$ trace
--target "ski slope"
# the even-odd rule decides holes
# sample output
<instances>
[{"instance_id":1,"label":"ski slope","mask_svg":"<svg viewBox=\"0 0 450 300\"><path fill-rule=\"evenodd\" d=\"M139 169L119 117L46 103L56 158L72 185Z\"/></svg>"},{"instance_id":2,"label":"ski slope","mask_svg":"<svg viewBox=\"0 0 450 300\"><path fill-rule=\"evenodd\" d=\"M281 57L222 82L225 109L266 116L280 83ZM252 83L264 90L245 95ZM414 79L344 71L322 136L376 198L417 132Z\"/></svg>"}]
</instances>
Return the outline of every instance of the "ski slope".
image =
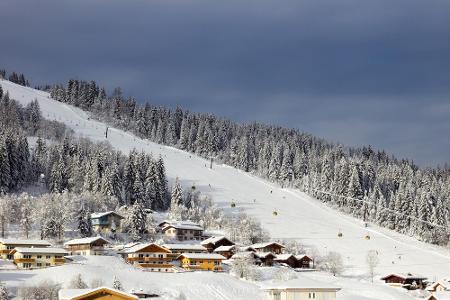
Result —
<instances>
[{"instance_id":1,"label":"ski slope","mask_svg":"<svg viewBox=\"0 0 450 300\"><path fill-rule=\"evenodd\" d=\"M433 280L450 275L450 252L443 248L423 243L397 233L371 225L366 229L360 221L344 215L325 206L320 202L296 190L285 189L247 173L225 165L214 164L211 170L207 160L172 147L164 146L141 139L121 130L110 128L107 141L115 148L127 153L135 148L139 151L144 151L163 156L166 165L169 182L179 177L184 187L188 187L193 184L202 192L210 195L216 204L231 213L242 210L260 220L264 228L270 232L273 238L298 240L307 246L312 245L316 246L322 254L332 251L336 251L342 254L346 268L345 277L339 279L342 286L356 286L367 273L365 258L368 250L374 249L378 251L380 258L380 265L375 269L378 277L391 273L408 272L424 275ZM17 85L7 81L0 81L4 91L8 91L11 97L24 105L35 99L38 99L44 118L64 122L79 135L95 141L105 141L105 124L89 118L89 114L77 108L50 99L48 93ZM379 286L377 297L363 298L361 293L354 292L363 299L402 299L399 293L392 298L392 287ZM370 234L371 240L363 239L366 234ZM340 230L343 234L342 239L336 235ZM231 202L237 203L235 208L230 207ZM344 289L341 294L352 294ZM279 215L272 216L275 209Z\"/></svg>"}]
</instances>

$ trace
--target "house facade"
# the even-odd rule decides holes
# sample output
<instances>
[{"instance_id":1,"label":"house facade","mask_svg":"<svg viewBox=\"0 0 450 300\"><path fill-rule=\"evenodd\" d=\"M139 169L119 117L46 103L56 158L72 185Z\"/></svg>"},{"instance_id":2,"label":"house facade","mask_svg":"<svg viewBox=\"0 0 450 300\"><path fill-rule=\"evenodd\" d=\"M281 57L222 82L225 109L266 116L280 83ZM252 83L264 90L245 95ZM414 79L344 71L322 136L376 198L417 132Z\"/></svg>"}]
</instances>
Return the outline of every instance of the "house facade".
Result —
<instances>
[{"instance_id":1,"label":"house facade","mask_svg":"<svg viewBox=\"0 0 450 300\"><path fill-rule=\"evenodd\" d=\"M222 255L210 253L182 253L179 257L181 267L187 270L197 270L222 271L222 261L226 259Z\"/></svg>"},{"instance_id":2,"label":"house facade","mask_svg":"<svg viewBox=\"0 0 450 300\"><path fill-rule=\"evenodd\" d=\"M292 281L274 283L267 286L262 289L265 291L264 300L308 300L312 299L317 300L332 300L336 299L336 293L341 289L334 286L328 286L318 282L305 278L291 280Z\"/></svg>"},{"instance_id":3,"label":"house facade","mask_svg":"<svg viewBox=\"0 0 450 300\"><path fill-rule=\"evenodd\" d=\"M124 217L113 211L107 211L109 212L95 213L91 214L91 222L92 228L95 232L99 233L106 234L117 232L119 232L121 227L121 222Z\"/></svg>"},{"instance_id":4,"label":"house facade","mask_svg":"<svg viewBox=\"0 0 450 300\"><path fill-rule=\"evenodd\" d=\"M190 223L173 223L167 224L162 227L161 231L166 238L171 240L184 241L200 241L204 239L203 233L203 229L200 225L189 222Z\"/></svg>"},{"instance_id":5,"label":"house facade","mask_svg":"<svg viewBox=\"0 0 450 300\"><path fill-rule=\"evenodd\" d=\"M384 281L390 285L396 287L403 287L407 289L424 289L426 286L425 280L427 279L426 277L415 275L414 275L410 273L406 274L390 274L381 278Z\"/></svg>"},{"instance_id":6,"label":"house facade","mask_svg":"<svg viewBox=\"0 0 450 300\"><path fill-rule=\"evenodd\" d=\"M69 254L65 249L57 248L22 248L18 247L12 251L14 262L19 269L25 269L42 268L61 265L65 263L65 259L64 256Z\"/></svg>"},{"instance_id":7,"label":"house facade","mask_svg":"<svg viewBox=\"0 0 450 300\"><path fill-rule=\"evenodd\" d=\"M71 240L64 244L65 249L72 255L105 255L105 245L109 244L109 241L101 237L89 237L87 238L83 238Z\"/></svg>"},{"instance_id":8,"label":"house facade","mask_svg":"<svg viewBox=\"0 0 450 300\"><path fill-rule=\"evenodd\" d=\"M41 248L50 247L51 245L50 243L44 240L30 240L22 239L24 240L18 239L1 239L0 242L0 255L2 259L7 259L12 260L13 258L12 250L17 247L28 248Z\"/></svg>"},{"instance_id":9,"label":"house facade","mask_svg":"<svg viewBox=\"0 0 450 300\"><path fill-rule=\"evenodd\" d=\"M176 260L180 254L185 253L207 253L207 249L201 245L199 244L165 244L161 246L171 251L171 253L167 255L173 258L171 259Z\"/></svg>"},{"instance_id":10,"label":"house facade","mask_svg":"<svg viewBox=\"0 0 450 300\"><path fill-rule=\"evenodd\" d=\"M257 252L270 252L274 254L281 254L283 251L285 247L283 245L276 242L266 242L264 243L259 243L251 245L250 248L254 249Z\"/></svg>"},{"instance_id":11,"label":"house facade","mask_svg":"<svg viewBox=\"0 0 450 300\"><path fill-rule=\"evenodd\" d=\"M279 254L274 258L274 262L276 262L280 264L284 264L289 266L292 268L297 268L299 264L299 263L297 259L294 255L288 254Z\"/></svg>"},{"instance_id":12,"label":"house facade","mask_svg":"<svg viewBox=\"0 0 450 300\"><path fill-rule=\"evenodd\" d=\"M114 289L105 287L101 287L93 289L59 289L58 296L59 300L119 300L132 300L139 299L138 296Z\"/></svg>"},{"instance_id":13,"label":"house facade","mask_svg":"<svg viewBox=\"0 0 450 300\"><path fill-rule=\"evenodd\" d=\"M296 258L298 262L297 268L311 268L313 260L308 256L306 255L297 255Z\"/></svg>"},{"instance_id":14,"label":"house facade","mask_svg":"<svg viewBox=\"0 0 450 300\"><path fill-rule=\"evenodd\" d=\"M219 254L223 256L227 259L230 259L236 252L236 246L234 245L231 245L227 246L220 246L212 251L215 253Z\"/></svg>"},{"instance_id":15,"label":"house facade","mask_svg":"<svg viewBox=\"0 0 450 300\"><path fill-rule=\"evenodd\" d=\"M156 244L152 243L146 244L139 244L123 251L121 253L124 258L126 262L138 267L144 268L149 271L160 272L174 272L174 266L173 262L172 254L170 250Z\"/></svg>"},{"instance_id":16,"label":"house facade","mask_svg":"<svg viewBox=\"0 0 450 300\"><path fill-rule=\"evenodd\" d=\"M234 243L224 236L212 236L201 242L202 245L208 249L208 252L212 253L213 251L219 247L224 246L231 246L235 245Z\"/></svg>"}]
</instances>

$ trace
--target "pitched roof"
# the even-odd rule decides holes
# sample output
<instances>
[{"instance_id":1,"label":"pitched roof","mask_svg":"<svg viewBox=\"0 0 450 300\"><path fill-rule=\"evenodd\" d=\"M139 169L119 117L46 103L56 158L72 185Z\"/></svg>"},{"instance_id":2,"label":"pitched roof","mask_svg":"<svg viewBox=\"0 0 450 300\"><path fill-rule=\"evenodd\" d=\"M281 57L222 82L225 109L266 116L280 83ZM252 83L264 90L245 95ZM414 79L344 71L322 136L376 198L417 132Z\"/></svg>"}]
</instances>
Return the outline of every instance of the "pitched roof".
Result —
<instances>
[{"instance_id":1,"label":"pitched roof","mask_svg":"<svg viewBox=\"0 0 450 300\"><path fill-rule=\"evenodd\" d=\"M217 252L230 251L234 249L236 247L233 245L229 245L231 246L220 246L213 251L213 252Z\"/></svg>"},{"instance_id":2,"label":"pitched roof","mask_svg":"<svg viewBox=\"0 0 450 300\"><path fill-rule=\"evenodd\" d=\"M281 244L276 242L266 242L262 243L257 243L250 246L251 247L254 249L258 249L267 247L271 245L276 245L282 248L284 248L286 247Z\"/></svg>"},{"instance_id":3,"label":"pitched roof","mask_svg":"<svg viewBox=\"0 0 450 300\"><path fill-rule=\"evenodd\" d=\"M310 260L312 260L310 257L304 254L302 255L297 255L294 257L298 260L301 260L305 258L305 257L309 259Z\"/></svg>"},{"instance_id":4,"label":"pitched roof","mask_svg":"<svg viewBox=\"0 0 450 300\"><path fill-rule=\"evenodd\" d=\"M214 259L221 260L225 260L227 259L223 256L219 254L211 253L183 253L178 257L185 257L191 259Z\"/></svg>"},{"instance_id":5,"label":"pitched roof","mask_svg":"<svg viewBox=\"0 0 450 300\"><path fill-rule=\"evenodd\" d=\"M131 253L140 252L146 248L150 246L153 246L158 248L162 250L161 252L165 252L168 253L172 252L170 250L163 247L154 243L145 243L141 244L138 244L134 246L123 250L122 252L125 253Z\"/></svg>"},{"instance_id":6,"label":"pitched roof","mask_svg":"<svg viewBox=\"0 0 450 300\"><path fill-rule=\"evenodd\" d=\"M274 290L272 289L281 290L288 289L311 290L324 290L339 291L341 288L335 286L330 284L324 283L310 279L306 277L299 277L299 278L287 281L273 281L262 286L264 290Z\"/></svg>"},{"instance_id":7,"label":"pitched roof","mask_svg":"<svg viewBox=\"0 0 450 300\"><path fill-rule=\"evenodd\" d=\"M410 273L406 274L398 273L392 273L390 274L385 276L380 279L384 280L392 276L397 277L404 279L425 279L427 278L419 275L414 275Z\"/></svg>"},{"instance_id":8,"label":"pitched roof","mask_svg":"<svg viewBox=\"0 0 450 300\"><path fill-rule=\"evenodd\" d=\"M162 245L163 247L168 249L171 250L190 250L203 251L207 251L207 249L201 245L199 244L184 244L178 243L180 244L166 244Z\"/></svg>"},{"instance_id":9,"label":"pitched roof","mask_svg":"<svg viewBox=\"0 0 450 300\"><path fill-rule=\"evenodd\" d=\"M48 241L42 240L37 240L19 239L1 239L0 242L2 244L22 245L32 245L47 246L51 246L51 245Z\"/></svg>"},{"instance_id":10,"label":"pitched roof","mask_svg":"<svg viewBox=\"0 0 450 300\"><path fill-rule=\"evenodd\" d=\"M256 257L261 258L266 258L270 256L272 256L274 258L276 257L273 253L269 252L256 252L254 253Z\"/></svg>"},{"instance_id":11,"label":"pitched roof","mask_svg":"<svg viewBox=\"0 0 450 300\"><path fill-rule=\"evenodd\" d=\"M203 231L203 229L200 225L196 224L175 223L170 223L170 224L164 226L162 229L164 231L170 228L183 229L190 230L194 230Z\"/></svg>"},{"instance_id":12,"label":"pitched roof","mask_svg":"<svg viewBox=\"0 0 450 300\"><path fill-rule=\"evenodd\" d=\"M239 258L254 257L255 255L255 253L251 251L241 251L243 252L238 252L234 254L231 258L233 259L235 258Z\"/></svg>"},{"instance_id":13,"label":"pitched roof","mask_svg":"<svg viewBox=\"0 0 450 300\"><path fill-rule=\"evenodd\" d=\"M106 216L112 214L113 214L123 219L124 217L114 211L109 211L105 212L93 213L91 215L91 219L102 218L100 217Z\"/></svg>"},{"instance_id":14,"label":"pitched roof","mask_svg":"<svg viewBox=\"0 0 450 300\"><path fill-rule=\"evenodd\" d=\"M442 279L437 281L433 283L428 287L427 286L427 290L432 290L436 288L436 286L441 285L446 289L449 289L450 291L450 278L442 278Z\"/></svg>"},{"instance_id":15,"label":"pitched roof","mask_svg":"<svg viewBox=\"0 0 450 300\"><path fill-rule=\"evenodd\" d=\"M431 299L444 300L450 300L450 290L443 290L445 291L441 291L435 292L427 298L427 300Z\"/></svg>"},{"instance_id":16,"label":"pitched roof","mask_svg":"<svg viewBox=\"0 0 450 300\"><path fill-rule=\"evenodd\" d=\"M201 242L202 245L206 245L212 243L210 244L215 244L220 241L225 239L234 244L234 243L224 236L213 236Z\"/></svg>"},{"instance_id":17,"label":"pitched roof","mask_svg":"<svg viewBox=\"0 0 450 300\"><path fill-rule=\"evenodd\" d=\"M19 247L15 247L12 252L25 253L32 253L41 254L39 253L46 254L56 254L67 255L68 253L65 249L59 248L52 248L48 247L44 248L31 248Z\"/></svg>"},{"instance_id":18,"label":"pitched roof","mask_svg":"<svg viewBox=\"0 0 450 300\"><path fill-rule=\"evenodd\" d=\"M115 295L121 296L125 299L138 299L138 297L134 295L130 294L114 289L106 287L98 287L100 288L90 289L63 289L59 290L58 295L60 300L80 300L84 299L89 296L95 295L97 293L102 292L106 292L110 294Z\"/></svg>"},{"instance_id":19,"label":"pitched roof","mask_svg":"<svg viewBox=\"0 0 450 300\"><path fill-rule=\"evenodd\" d=\"M292 257L292 258L297 259L294 255L290 254L278 254L280 255L276 255L275 260L282 261L288 260L288 259Z\"/></svg>"},{"instance_id":20,"label":"pitched roof","mask_svg":"<svg viewBox=\"0 0 450 300\"><path fill-rule=\"evenodd\" d=\"M101 236L98 236L94 237L90 237L75 239L69 241L63 244L68 246L73 245L90 244L99 240L105 241L104 242L105 244L109 244L110 242L102 237Z\"/></svg>"}]
</instances>

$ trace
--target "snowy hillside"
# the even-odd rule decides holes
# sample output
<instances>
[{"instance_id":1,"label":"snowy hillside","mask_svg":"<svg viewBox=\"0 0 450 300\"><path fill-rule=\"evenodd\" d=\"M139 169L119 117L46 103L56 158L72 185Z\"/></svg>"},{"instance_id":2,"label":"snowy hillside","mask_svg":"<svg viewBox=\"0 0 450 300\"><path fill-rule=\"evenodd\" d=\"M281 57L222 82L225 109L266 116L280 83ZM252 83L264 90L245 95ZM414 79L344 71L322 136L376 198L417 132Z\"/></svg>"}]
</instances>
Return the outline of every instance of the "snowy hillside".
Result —
<instances>
[{"instance_id":1,"label":"snowy hillside","mask_svg":"<svg viewBox=\"0 0 450 300\"><path fill-rule=\"evenodd\" d=\"M393 299L401 299L401 293L388 287L378 286L374 295L372 290L357 288L358 279L367 273L365 258L369 249L376 249L380 255L380 264L375 271L379 276L396 272L407 272L418 273L434 279L450 275L450 254L448 250L416 241L411 238L371 225L367 228L359 221L341 214L326 207L318 201L298 191L281 188L249 174L225 165L215 165L209 170L209 162L192 154L170 147L162 146L136 137L120 130L109 128L108 139L112 146L127 153L134 148L158 155L162 155L165 161L168 177L172 182L177 176L182 180L182 184L187 187L193 184L201 191L211 196L215 203L231 213L242 210L260 220L264 228L270 232L273 238L298 240L307 245L316 245L320 252L336 251L342 254L346 266L345 279L338 279L337 284L348 288L341 292L341 299ZM77 108L50 99L48 93L17 85L7 81L0 81L4 91L8 91L11 97L24 105L35 99L39 101L43 116L48 119L55 120L65 123L79 135L98 141L105 141L105 133L106 125L90 119L88 114ZM234 297L240 293L232 293L223 298L248 299ZM237 203L235 208L230 207L231 202ZM343 232L343 237L337 237L339 231ZM364 238L369 233L370 241ZM279 215L272 215L275 209ZM351 294L360 296L352 298ZM343 298L344 294L350 297ZM47 271L35 271L43 273Z\"/></svg>"}]
</instances>

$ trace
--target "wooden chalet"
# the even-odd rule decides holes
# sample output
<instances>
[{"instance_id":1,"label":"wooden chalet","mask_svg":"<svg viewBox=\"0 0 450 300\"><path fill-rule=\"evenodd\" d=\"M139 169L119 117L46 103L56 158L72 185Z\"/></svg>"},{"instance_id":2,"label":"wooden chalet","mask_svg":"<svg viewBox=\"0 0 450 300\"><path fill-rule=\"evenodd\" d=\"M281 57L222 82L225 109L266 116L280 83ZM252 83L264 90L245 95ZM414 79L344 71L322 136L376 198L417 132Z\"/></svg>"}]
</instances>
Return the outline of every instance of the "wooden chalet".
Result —
<instances>
[{"instance_id":1,"label":"wooden chalet","mask_svg":"<svg viewBox=\"0 0 450 300\"><path fill-rule=\"evenodd\" d=\"M88 289L60 289L58 293L59 300L87 300L102 299L107 300L105 299L114 300L132 300L139 299L137 295L135 295L114 289L106 287L98 287L100 288Z\"/></svg>"},{"instance_id":2,"label":"wooden chalet","mask_svg":"<svg viewBox=\"0 0 450 300\"><path fill-rule=\"evenodd\" d=\"M161 231L166 238L173 240L184 241L188 241L195 240L200 241L204 239L203 233L203 229L200 225L190 222L182 222L178 223L169 223L164 225L161 229Z\"/></svg>"},{"instance_id":3,"label":"wooden chalet","mask_svg":"<svg viewBox=\"0 0 450 300\"><path fill-rule=\"evenodd\" d=\"M121 222L124 217L117 213L113 211L107 211L109 212L93 213L91 215L91 222L92 228L95 232L100 233L107 234L112 233L119 232L121 227Z\"/></svg>"},{"instance_id":4,"label":"wooden chalet","mask_svg":"<svg viewBox=\"0 0 450 300\"><path fill-rule=\"evenodd\" d=\"M297 259L294 255L290 254L279 254L272 260L275 262L280 264L284 264L292 268L297 268L299 264L299 263Z\"/></svg>"},{"instance_id":5,"label":"wooden chalet","mask_svg":"<svg viewBox=\"0 0 450 300\"><path fill-rule=\"evenodd\" d=\"M13 249L18 247L23 248L44 248L49 247L52 245L50 243L44 240L38 240L18 239L0 239L0 258L5 259L12 260L13 258L13 253L11 253Z\"/></svg>"},{"instance_id":6,"label":"wooden chalet","mask_svg":"<svg viewBox=\"0 0 450 300\"><path fill-rule=\"evenodd\" d=\"M221 255L212 253L182 253L179 257L181 267L187 270L199 270L222 271L222 261L227 259Z\"/></svg>"},{"instance_id":7,"label":"wooden chalet","mask_svg":"<svg viewBox=\"0 0 450 300\"><path fill-rule=\"evenodd\" d=\"M215 249L221 246L232 246L236 244L224 236L212 236L201 242L202 245L208 249L208 252L212 253Z\"/></svg>"},{"instance_id":8,"label":"wooden chalet","mask_svg":"<svg viewBox=\"0 0 450 300\"><path fill-rule=\"evenodd\" d=\"M298 262L297 267L298 268L311 268L313 261L309 256L305 255L297 255L296 258Z\"/></svg>"},{"instance_id":9,"label":"wooden chalet","mask_svg":"<svg viewBox=\"0 0 450 300\"><path fill-rule=\"evenodd\" d=\"M274 254L281 254L283 251L285 247L283 245L276 242L267 242L263 243L259 243L249 246L257 252L270 252Z\"/></svg>"},{"instance_id":10,"label":"wooden chalet","mask_svg":"<svg viewBox=\"0 0 450 300\"><path fill-rule=\"evenodd\" d=\"M428 279L425 277L411 274L411 273L405 274L407 275L394 273L383 277L381 279L387 283L392 286L396 286L403 287L407 289L424 289L426 286L425 280Z\"/></svg>"},{"instance_id":11,"label":"wooden chalet","mask_svg":"<svg viewBox=\"0 0 450 300\"><path fill-rule=\"evenodd\" d=\"M255 257L255 262L257 265L268 266L273 266L274 259L277 258L275 257L277 256L270 252L256 252L254 253Z\"/></svg>"},{"instance_id":12,"label":"wooden chalet","mask_svg":"<svg viewBox=\"0 0 450 300\"><path fill-rule=\"evenodd\" d=\"M96 237L90 237L71 240L64 244L64 248L68 250L71 255L104 255L105 251L105 245L109 244L110 242L102 237L98 236Z\"/></svg>"},{"instance_id":13,"label":"wooden chalet","mask_svg":"<svg viewBox=\"0 0 450 300\"><path fill-rule=\"evenodd\" d=\"M212 251L215 253L219 254L223 256L227 259L230 259L236 252L236 246L234 245L231 245L227 246L220 246Z\"/></svg>"},{"instance_id":14,"label":"wooden chalet","mask_svg":"<svg viewBox=\"0 0 450 300\"><path fill-rule=\"evenodd\" d=\"M48 247L46 248L24 248L18 247L13 249L11 253L13 256L14 262L19 269L25 269L42 268L61 265L65 263L65 258L63 257L69 254L65 249Z\"/></svg>"},{"instance_id":15,"label":"wooden chalet","mask_svg":"<svg viewBox=\"0 0 450 300\"><path fill-rule=\"evenodd\" d=\"M149 271L162 272L174 272L174 266L172 262L173 261L170 250L163 247L159 245L152 243L145 244L139 244L132 247L126 249L120 252L125 260L127 262L135 266L139 267L144 268Z\"/></svg>"}]
</instances>

